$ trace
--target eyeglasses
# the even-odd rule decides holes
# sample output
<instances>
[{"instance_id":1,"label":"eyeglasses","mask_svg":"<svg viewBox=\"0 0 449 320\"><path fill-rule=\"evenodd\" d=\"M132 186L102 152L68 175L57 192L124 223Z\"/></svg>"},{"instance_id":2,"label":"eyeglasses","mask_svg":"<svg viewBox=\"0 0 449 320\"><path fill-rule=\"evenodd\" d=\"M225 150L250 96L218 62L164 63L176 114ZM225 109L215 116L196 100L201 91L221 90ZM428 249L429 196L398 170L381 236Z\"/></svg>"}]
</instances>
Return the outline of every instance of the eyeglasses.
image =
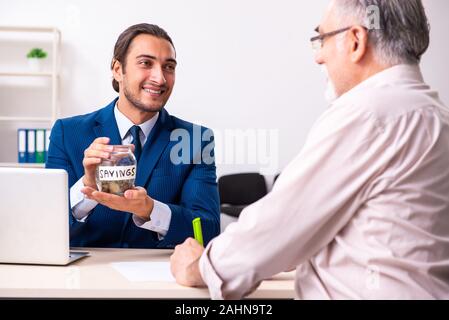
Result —
<instances>
[{"instance_id":1,"label":"eyeglasses","mask_svg":"<svg viewBox=\"0 0 449 320\"><path fill-rule=\"evenodd\" d=\"M310 39L312 47L312 48L315 52L321 49L322 48L324 39L330 37L334 36L338 34L346 31L352 28L353 27L347 27L345 28L339 29L334 31L318 35L318 36L313 37ZM318 27L314 30L317 32L319 32L319 27Z\"/></svg>"}]
</instances>

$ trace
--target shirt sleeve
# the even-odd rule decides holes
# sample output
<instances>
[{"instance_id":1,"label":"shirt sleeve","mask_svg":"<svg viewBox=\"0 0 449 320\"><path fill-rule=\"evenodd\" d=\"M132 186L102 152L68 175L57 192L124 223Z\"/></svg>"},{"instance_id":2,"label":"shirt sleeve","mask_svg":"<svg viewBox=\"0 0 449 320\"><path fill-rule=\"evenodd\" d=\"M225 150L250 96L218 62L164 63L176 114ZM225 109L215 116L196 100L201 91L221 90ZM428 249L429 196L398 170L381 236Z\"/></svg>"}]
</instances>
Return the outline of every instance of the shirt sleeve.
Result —
<instances>
[{"instance_id":1,"label":"shirt sleeve","mask_svg":"<svg viewBox=\"0 0 449 320\"><path fill-rule=\"evenodd\" d=\"M153 231L158 233L160 240L167 234L170 224L172 214L169 206L161 202L154 200L154 204L153 209L150 215L151 219L148 221L142 219L134 215L133 216L133 221L138 227Z\"/></svg>"},{"instance_id":2,"label":"shirt sleeve","mask_svg":"<svg viewBox=\"0 0 449 320\"><path fill-rule=\"evenodd\" d=\"M237 223L232 224L208 245L199 262L199 269L204 281L208 285L211 297L221 299L240 299L250 293L264 280L280 272L291 269L305 262L330 243L350 220L364 200L371 181L391 159L389 131L381 126L370 114L361 114L353 110L349 112L340 112L340 116L336 116L331 112L322 116L315 125L299 155L284 169L270 193L266 196L243 210Z\"/></svg>"},{"instance_id":3,"label":"shirt sleeve","mask_svg":"<svg viewBox=\"0 0 449 320\"><path fill-rule=\"evenodd\" d=\"M84 194L80 191L84 186L81 177L70 189L70 199L72 214L78 222L85 222L90 212L97 206L98 202L90 199L85 198Z\"/></svg>"}]
</instances>

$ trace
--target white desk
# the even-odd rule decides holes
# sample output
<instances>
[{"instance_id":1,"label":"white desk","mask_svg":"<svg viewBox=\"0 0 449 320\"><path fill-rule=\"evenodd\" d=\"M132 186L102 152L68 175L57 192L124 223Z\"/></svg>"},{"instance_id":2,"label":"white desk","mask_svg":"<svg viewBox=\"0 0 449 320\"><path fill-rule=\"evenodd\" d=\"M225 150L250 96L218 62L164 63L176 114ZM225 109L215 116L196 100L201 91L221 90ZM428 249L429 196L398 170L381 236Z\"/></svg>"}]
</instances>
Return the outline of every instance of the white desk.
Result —
<instances>
[{"instance_id":1,"label":"white desk","mask_svg":"<svg viewBox=\"0 0 449 320\"><path fill-rule=\"evenodd\" d=\"M82 248L81 251L90 251L90 256L66 266L48 266L26 265L0 264L0 297L31 298L182 298L209 298L208 288L190 288L181 286L175 283L165 282L130 282L121 274L112 267L111 262L158 261L168 261L173 250L133 249L118 249ZM248 298L277 299L291 299L295 298L294 285L294 273L290 272L277 275L272 279L263 281L257 290L251 294Z\"/></svg>"}]
</instances>

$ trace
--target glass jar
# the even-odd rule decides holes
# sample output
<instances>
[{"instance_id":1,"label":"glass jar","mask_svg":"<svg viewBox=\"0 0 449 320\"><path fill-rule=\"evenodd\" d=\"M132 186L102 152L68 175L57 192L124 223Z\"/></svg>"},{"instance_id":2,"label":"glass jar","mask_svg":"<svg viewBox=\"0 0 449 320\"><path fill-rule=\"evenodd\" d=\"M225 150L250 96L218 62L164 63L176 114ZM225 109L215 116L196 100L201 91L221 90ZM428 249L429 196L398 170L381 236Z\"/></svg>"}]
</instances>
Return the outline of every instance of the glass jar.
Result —
<instances>
[{"instance_id":1,"label":"glass jar","mask_svg":"<svg viewBox=\"0 0 449 320\"><path fill-rule=\"evenodd\" d=\"M113 194L123 196L125 191L134 187L134 185L136 174L136 166L137 162L130 145L113 145L113 149L108 159L102 159L102 162L97 166L96 173L96 183L99 191Z\"/></svg>"}]
</instances>

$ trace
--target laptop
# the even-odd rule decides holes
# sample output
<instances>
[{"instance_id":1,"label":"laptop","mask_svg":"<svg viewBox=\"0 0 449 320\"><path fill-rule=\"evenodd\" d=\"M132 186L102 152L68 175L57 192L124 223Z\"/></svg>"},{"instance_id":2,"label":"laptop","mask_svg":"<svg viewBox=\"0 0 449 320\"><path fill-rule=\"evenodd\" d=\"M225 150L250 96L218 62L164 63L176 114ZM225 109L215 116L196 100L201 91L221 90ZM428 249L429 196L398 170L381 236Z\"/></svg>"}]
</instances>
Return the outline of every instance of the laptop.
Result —
<instances>
[{"instance_id":1,"label":"laptop","mask_svg":"<svg viewBox=\"0 0 449 320\"><path fill-rule=\"evenodd\" d=\"M68 176L65 170L57 169L29 168L0 168L0 263L59 265L66 265L88 255L88 252L69 252L69 212L68 189Z\"/></svg>"}]
</instances>

